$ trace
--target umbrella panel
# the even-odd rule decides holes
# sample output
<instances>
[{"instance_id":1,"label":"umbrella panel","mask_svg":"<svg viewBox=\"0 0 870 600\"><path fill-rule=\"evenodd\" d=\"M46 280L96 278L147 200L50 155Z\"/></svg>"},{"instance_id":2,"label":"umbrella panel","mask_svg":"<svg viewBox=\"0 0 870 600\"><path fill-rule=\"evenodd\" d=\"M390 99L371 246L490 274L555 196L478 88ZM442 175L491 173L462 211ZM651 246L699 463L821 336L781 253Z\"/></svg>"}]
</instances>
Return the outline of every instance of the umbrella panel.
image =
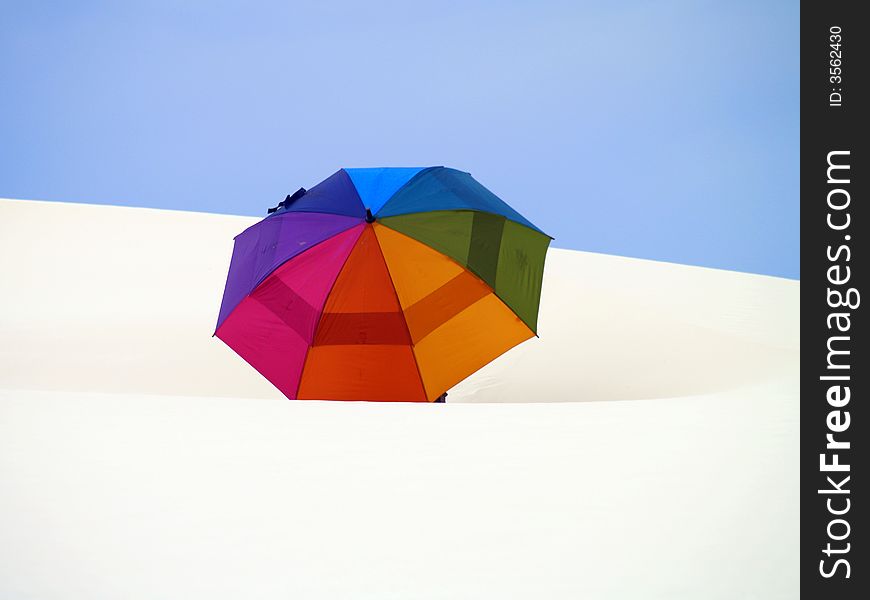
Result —
<instances>
[{"instance_id":1,"label":"umbrella panel","mask_svg":"<svg viewBox=\"0 0 870 600\"><path fill-rule=\"evenodd\" d=\"M298 395L301 399L427 401L414 356L409 333L385 262L372 226L367 224L329 294L305 363Z\"/></svg>"}]
</instances>

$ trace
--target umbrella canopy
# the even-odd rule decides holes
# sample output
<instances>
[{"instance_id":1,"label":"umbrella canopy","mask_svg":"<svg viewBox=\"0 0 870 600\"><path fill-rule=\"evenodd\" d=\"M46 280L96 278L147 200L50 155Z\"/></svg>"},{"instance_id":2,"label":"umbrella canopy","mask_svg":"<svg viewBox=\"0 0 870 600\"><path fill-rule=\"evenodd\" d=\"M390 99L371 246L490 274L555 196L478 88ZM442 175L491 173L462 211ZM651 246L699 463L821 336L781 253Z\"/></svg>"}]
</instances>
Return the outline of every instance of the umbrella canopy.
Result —
<instances>
[{"instance_id":1,"label":"umbrella canopy","mask_svg":"<svg viewBox=\"0 0 870 600\"><path fill-rule=\"evenodd\" d=\"M290 399L401 401L433 401L452 386L514 346L535 335L545 256L551 239L465 172L443 167L342 169L311 189L288 196L268 217L237 235L215 334Z\"/></svg>"}]
</instances>

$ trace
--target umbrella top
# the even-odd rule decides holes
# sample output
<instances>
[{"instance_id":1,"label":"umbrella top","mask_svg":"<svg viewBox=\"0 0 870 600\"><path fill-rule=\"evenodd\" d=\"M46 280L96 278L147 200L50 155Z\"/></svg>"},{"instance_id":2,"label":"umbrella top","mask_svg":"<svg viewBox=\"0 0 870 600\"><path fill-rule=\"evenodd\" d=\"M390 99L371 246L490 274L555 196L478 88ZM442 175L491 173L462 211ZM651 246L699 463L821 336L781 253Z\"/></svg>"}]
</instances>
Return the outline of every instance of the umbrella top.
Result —
<instances>
[{"instance_id":1,"label":"umbrella top","mask_svg":"<svg viewBox=\"0 0 870 600\"><path fill-rule=\"evenodd\" d=\"M269 212L269 218L289 212L310 212L343 215L371 221L380 218L423 211L440 210L475 210L500 215L542 233L538 228L473 178L470 173L442 166L421 167L343 168L309 190L302 188Z\"/></svg>"}]
</instances>

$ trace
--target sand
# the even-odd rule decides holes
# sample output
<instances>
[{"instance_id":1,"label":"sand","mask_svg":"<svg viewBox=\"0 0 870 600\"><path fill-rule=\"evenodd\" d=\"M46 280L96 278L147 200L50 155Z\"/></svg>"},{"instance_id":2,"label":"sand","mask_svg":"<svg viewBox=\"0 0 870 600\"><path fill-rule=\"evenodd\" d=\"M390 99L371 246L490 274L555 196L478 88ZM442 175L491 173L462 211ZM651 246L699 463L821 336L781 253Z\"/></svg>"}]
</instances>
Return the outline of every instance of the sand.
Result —
<instances>
[{"instance_id":1,"label":"sand","mask_svg":"<svg viewBox=\"0 0 870 600\"><path fill-rule=\"evenodd\" d=\"M234 235L257 219L122 207L0 200L0 598L794 598L798 596L799 281L556 249L548 256L539 334L455 387L447 405L289 402L218 340L212 336Z\"/></svg>"}]
</instances>

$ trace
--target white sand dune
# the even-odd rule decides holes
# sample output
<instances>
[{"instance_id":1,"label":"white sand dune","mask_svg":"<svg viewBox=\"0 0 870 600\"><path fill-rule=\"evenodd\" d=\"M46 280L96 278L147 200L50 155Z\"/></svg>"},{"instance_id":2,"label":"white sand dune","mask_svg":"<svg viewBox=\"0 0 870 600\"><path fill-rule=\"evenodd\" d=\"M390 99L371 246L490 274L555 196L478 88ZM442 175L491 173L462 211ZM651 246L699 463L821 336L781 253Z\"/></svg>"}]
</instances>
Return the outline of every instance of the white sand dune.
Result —
<instances>
[{"instance_id":1,"label":"white sand dune","mask_svg":"<svg viewBox=\"0 0 870 600\"><path fill-rule=\"evenodd\" d=\"M0 200L0 598L794 598L798 596L799 283L782 279L555 249L547 261L538 338L524 343L454 388L447 405L290 402L212 335L234 235L257 219L148 209Z\"/></svg>"}]
</instances>

